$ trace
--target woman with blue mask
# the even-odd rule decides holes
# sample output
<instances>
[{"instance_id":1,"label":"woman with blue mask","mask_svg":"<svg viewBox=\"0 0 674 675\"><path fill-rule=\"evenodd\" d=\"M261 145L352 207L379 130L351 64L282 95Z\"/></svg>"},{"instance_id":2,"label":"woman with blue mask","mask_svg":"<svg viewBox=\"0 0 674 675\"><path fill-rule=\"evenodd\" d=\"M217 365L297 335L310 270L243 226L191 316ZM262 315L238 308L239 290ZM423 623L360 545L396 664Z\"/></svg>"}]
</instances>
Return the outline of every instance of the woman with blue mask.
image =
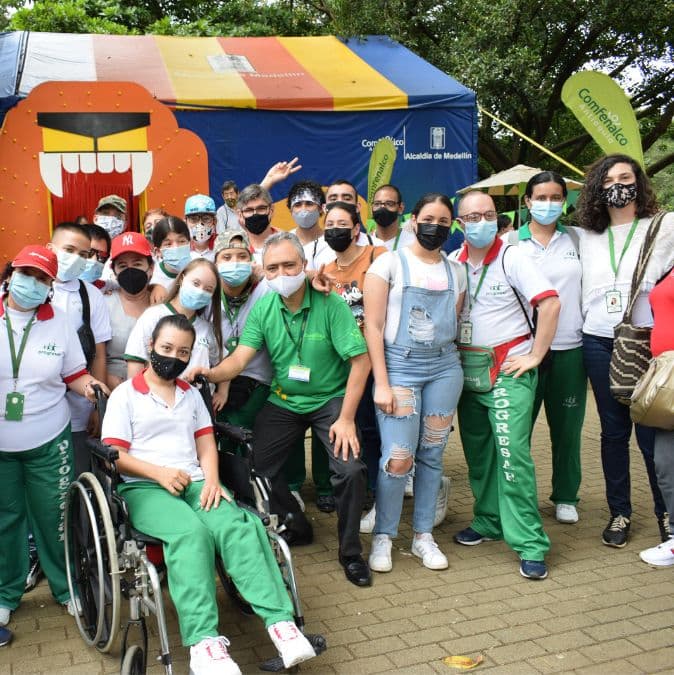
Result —
<instances>
[{"instance_id":1,"label":"woman with blue mask","mask_svg":"<svg viewBox=\"0 0 674 675\"><path fill-rule=\"evenodd\" d=\"M538 381L533 409L532 429L542 404L544 405L550 436L552 456L552 492L549 498L556 506L556 519L562 523L574 523L578 521L576 506L581 479L580 449L587 394L587 380L582 357L581 265L578 253L578 238L574 230L569 231L559 223L567 193L566 183L560 175L552 171L543 171L532 177L527 184L525 191L525 202L530 214L529 222L507 236L506 242L515 245L540 268L559 294L561 309L557 328L548 357L538 368Z\"/></svg>"},{"instance_id":2,"label":"woman with blue mask","mask_svg":"<svg viewBox=\"0 0 674 675\"><path fill-rule=\"evenodd\" d=\"M144 369L149 358L149 345L153 329L161 317L173 314L181 314L187 317L195 328L196 339L188 367L216 365L222 358L222 348L220 286L217 270L212 262L200 258L192 261L178 275L164 303L150 306L138 319L128 338L124 357L127 362L127 374L130 379Z\"/></svg>"},{"instance_id":3,"label":"woman with blue mask","mask_svg":"<svg viewBox=\"0 0 674 675\"><path fill-rule=\"evenodd\" d=\"M194 257L191 252L191 235L188 225L181 219L175 216L169 215L158 221L152 229L152 236L153 252L156 262L150 284L152 288L152 303L164 301L169 290L173 285L176 279Z\"/></svg>"},{"instance_id":4,"label":"woman with blue mask","mask_svg":"<svg viewBox=\"0 0 674 675\"><path fill-rule=\"evenodd\" d=\"M64 507L67 489L73 477L73 452L70 408L66 399L67 389L93 400L92 384L100 384L106 393L108 389L89 374L77 333L66 313L51 305L52 285L58 271L58 259L56 253L42 246L25 246L0 277L0 486L0 627L8 624L13 611L19 606L25 587L28 556L28 527L33 533L42 567L56 601L65 605L70 613L76 612L77 600L73 601L69 594L62 537Z\"/></svg>"}]
</instances>

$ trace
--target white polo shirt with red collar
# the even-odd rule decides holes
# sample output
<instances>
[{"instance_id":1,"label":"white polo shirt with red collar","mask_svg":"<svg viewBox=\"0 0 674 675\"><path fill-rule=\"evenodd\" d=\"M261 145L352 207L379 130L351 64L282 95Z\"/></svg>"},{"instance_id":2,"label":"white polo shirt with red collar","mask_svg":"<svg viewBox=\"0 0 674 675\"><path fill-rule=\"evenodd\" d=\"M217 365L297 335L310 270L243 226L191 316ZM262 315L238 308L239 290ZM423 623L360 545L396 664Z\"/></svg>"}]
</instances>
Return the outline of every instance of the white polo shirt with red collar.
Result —
<instances>
[{"instance_id":1,"label":"white polo shirt with red collar","mask_svg":"<svg viewBox=\"0 0 674 675\"><path fill-rule=\"evenodd\" d=\"M105 444L123 447L132 456L152 464L184 470L195 481L204 479L204 474L199 464L196 449L196 438L213 433L211 418L198 390L182 380L176 379L175 401L171 407L165 401L150 390L142 371L131 380L127 380L114 389L110 396L102 426L102 439ZM138 477L122 476L126 482L146 480Z\"/></svg>"},{"instance_id":2,"label":"white polo shirt with red collar","mask_svg":"<svg viewBox=\"0 0 674 675\"><path fill-rule=\"evenodd\" d=\"M448 257L465 265L468 279L466 295L461 320L470 320L472 324L472 345L494 347L528 336L508 349L507 356L523 355L530 352L533 345L529 323L515 295L516 288L531 320L531 308L546 297L558 297L557 292L531 259L515 246L507 246L497 237L482 262L474 267L468 259L467 243ZM479 292L475 295L485 266L487 268Z\"/></svg>"},{"instance_id":3,"label":"white polo shirt with red collar","mask_svg":"<svg viewBox=\"0 0 674 675\"><path fill-rule=\"evenodd\" d=\"M25 328L33 315L33 312L23 312L6 308L6 299L0 300L0 452L14 452L30 450L49 442L62 432L70 421L70 409L65 397L68 383L87 373L85 360L77 334L66 314L48 304L41 305L29 332L24 353L20 363L16 390L24 395L23 419L19 421L9 421L5 419L5 407L7 394L15 390L8 338L7 312L10 318L15 347L18 353Z\"/></svg>"}]
</instances>

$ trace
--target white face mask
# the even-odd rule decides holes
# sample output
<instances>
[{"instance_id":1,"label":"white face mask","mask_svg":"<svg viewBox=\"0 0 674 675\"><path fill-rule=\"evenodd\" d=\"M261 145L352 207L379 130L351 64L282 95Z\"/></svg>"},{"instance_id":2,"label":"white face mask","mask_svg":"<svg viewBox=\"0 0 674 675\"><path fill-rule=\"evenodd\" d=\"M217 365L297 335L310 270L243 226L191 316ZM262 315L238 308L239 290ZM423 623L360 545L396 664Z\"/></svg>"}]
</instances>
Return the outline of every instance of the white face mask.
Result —
<instances>
[{"instance_id":1,"label":"white face mask","mask_svg":"<svg viewBox=\"0 0 674 675\"><path fill-rule=\"evenodd\" d=\"M304 284L306 276L305 271L303 270L298 274L293 276L285 275L280 275L268 281L269 286L283 297L287 298L297 291Z\"/></svg>"},{"instance_id":2,"label":"white face mask","mask_svg":"<svg viewBox=\"0 0 674 675\"><path fill-rule=\"evenodd\" d=\"M125 221L114 216L102 215L97 215L95 218L95 223L107 231L110 237L113 238L124 232Z\"/></svg>"},{"instance_id":3,"label":"white face mask","mask_svg":"<svg viewBox=\"0 0 674 675\"><path fill-rule=\"evenodd\" d=\"M78 278L83 271L87 263L87 259L76 254L60 250L56 251L58 263L58 269L57 276L60 281L65 282Z\"/></svg>"}]
</instances>

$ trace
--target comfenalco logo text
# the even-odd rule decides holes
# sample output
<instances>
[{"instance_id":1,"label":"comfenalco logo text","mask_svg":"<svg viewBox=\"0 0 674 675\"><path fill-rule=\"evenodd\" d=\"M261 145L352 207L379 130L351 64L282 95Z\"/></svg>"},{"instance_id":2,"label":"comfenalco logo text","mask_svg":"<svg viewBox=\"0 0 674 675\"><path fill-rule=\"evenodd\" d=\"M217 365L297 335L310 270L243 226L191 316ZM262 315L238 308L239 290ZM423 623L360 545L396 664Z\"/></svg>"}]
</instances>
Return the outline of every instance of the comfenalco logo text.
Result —
<instances>
[{"instance_id":1,"label":"comfenalco logo text","mask_svg":"<svg viewBox=\"0 0 674 675\"><path fill-rule=\"evenodd\" d=\"M628 139L623 135L619 117L616 113L612 113L604 106L595 99L588 88L584 87L579 90L578 95L582 102L580 108L585 116L589 118L594 126L598 128L605 137L614 139L622 146L628 145Z\"/></svg>"}]
</instances>

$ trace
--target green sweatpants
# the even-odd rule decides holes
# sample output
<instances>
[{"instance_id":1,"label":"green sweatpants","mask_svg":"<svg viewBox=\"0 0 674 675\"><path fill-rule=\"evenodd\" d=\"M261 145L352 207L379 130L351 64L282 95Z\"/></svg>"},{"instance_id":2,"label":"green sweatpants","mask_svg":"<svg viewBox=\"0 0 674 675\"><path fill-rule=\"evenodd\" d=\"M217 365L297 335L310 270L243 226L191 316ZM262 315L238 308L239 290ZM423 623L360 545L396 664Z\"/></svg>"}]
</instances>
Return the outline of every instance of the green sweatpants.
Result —
<instances>
[{"instance_id":1,"label":"green sweatpants","mask_svg":"<svg viewBox=\"0 0 674 675\"><path fill-rule=\"evenodd\" d=\"M218 421L224 421L252 430L256 416L268 398L269 390L268 385L260 385L254 389L246 402L240 408L234 409L224 408L217 416ZM312 437L312 474L318 495L333 495L333 490L331 482L327 456L324 447L318 438ZM304 438L303 437L289 453L285 468L285 473L290 489L299 491L306 478ZM235 444L223 438L219 445L221 451L236 451Z\"/></svg>"},{"instance_id":2,"label":"green sweatpants","mask_svg":"<svg viewBox=\"0 0 674 675\"><path fill-rule=\"evenodd\" d=\"M262 619L267 627L279 621L293 621L293 609L264 527L255 515L223 499L217 509L201 510L199 499L205 481L191 482L180 496L173 496L156 482L138 481L121 485L118 489L127 501L133 526L144 533L162 540L170 594L176 608L183 645L191 646L206 638L219 636L214 563L216 552L221 558L224 566L242 596Z\"/></svg>"},{"instance_id":3,"label":"green sweatpants","mask_svg":"<svg viewBox=\"0 0 674 675\"><path fill-rule=\"evenodd\" d=\"M13 610L19 606L24 591L29 562L28 541L29 529L33 533L42 567L54 596L60 604L70 599L67 581L64 542L64 506L68 487L73 480L73 454L70 424L63 431L52 440L31 450L16 452L0 452L0 606Z\"/></svg>"},{"instance_id":4,"label":"green sweatpants","mask_svg":"<svg viewBox=\"0 0 674 675\"><path fill-rule=\"evenodd\" d=\"M458 417L461 439L468 467L469 479L474 498L474 517L471 526L482 535L494 539L503 539L522 559L542 561L550 546L550 541L543 528L538 506L535 471L530 449L531 416L537 380L537 373L529 371L517 379L509 375L500 374L492 391L484 393L463 392L458 407Z\"/></svg>"},{"instance_id":5,"label":"green sweatpants","mask_svg":"<svg viewBox=\"0 0 674 675\"><path fill-rule=\"evenodd\" d=\"M550 366L539 373L539 378L534 403L532 419L532 430L542 404L544 405L550 434L552 457L552 493L549 499L556 504L560 503L575 505L578 501L578 492L581 480L581 463L580 459L581 435L586 407L587 387L587 379L583 363L582 347L572 349L552 352Z\"/></svg>"}]
</instances>

